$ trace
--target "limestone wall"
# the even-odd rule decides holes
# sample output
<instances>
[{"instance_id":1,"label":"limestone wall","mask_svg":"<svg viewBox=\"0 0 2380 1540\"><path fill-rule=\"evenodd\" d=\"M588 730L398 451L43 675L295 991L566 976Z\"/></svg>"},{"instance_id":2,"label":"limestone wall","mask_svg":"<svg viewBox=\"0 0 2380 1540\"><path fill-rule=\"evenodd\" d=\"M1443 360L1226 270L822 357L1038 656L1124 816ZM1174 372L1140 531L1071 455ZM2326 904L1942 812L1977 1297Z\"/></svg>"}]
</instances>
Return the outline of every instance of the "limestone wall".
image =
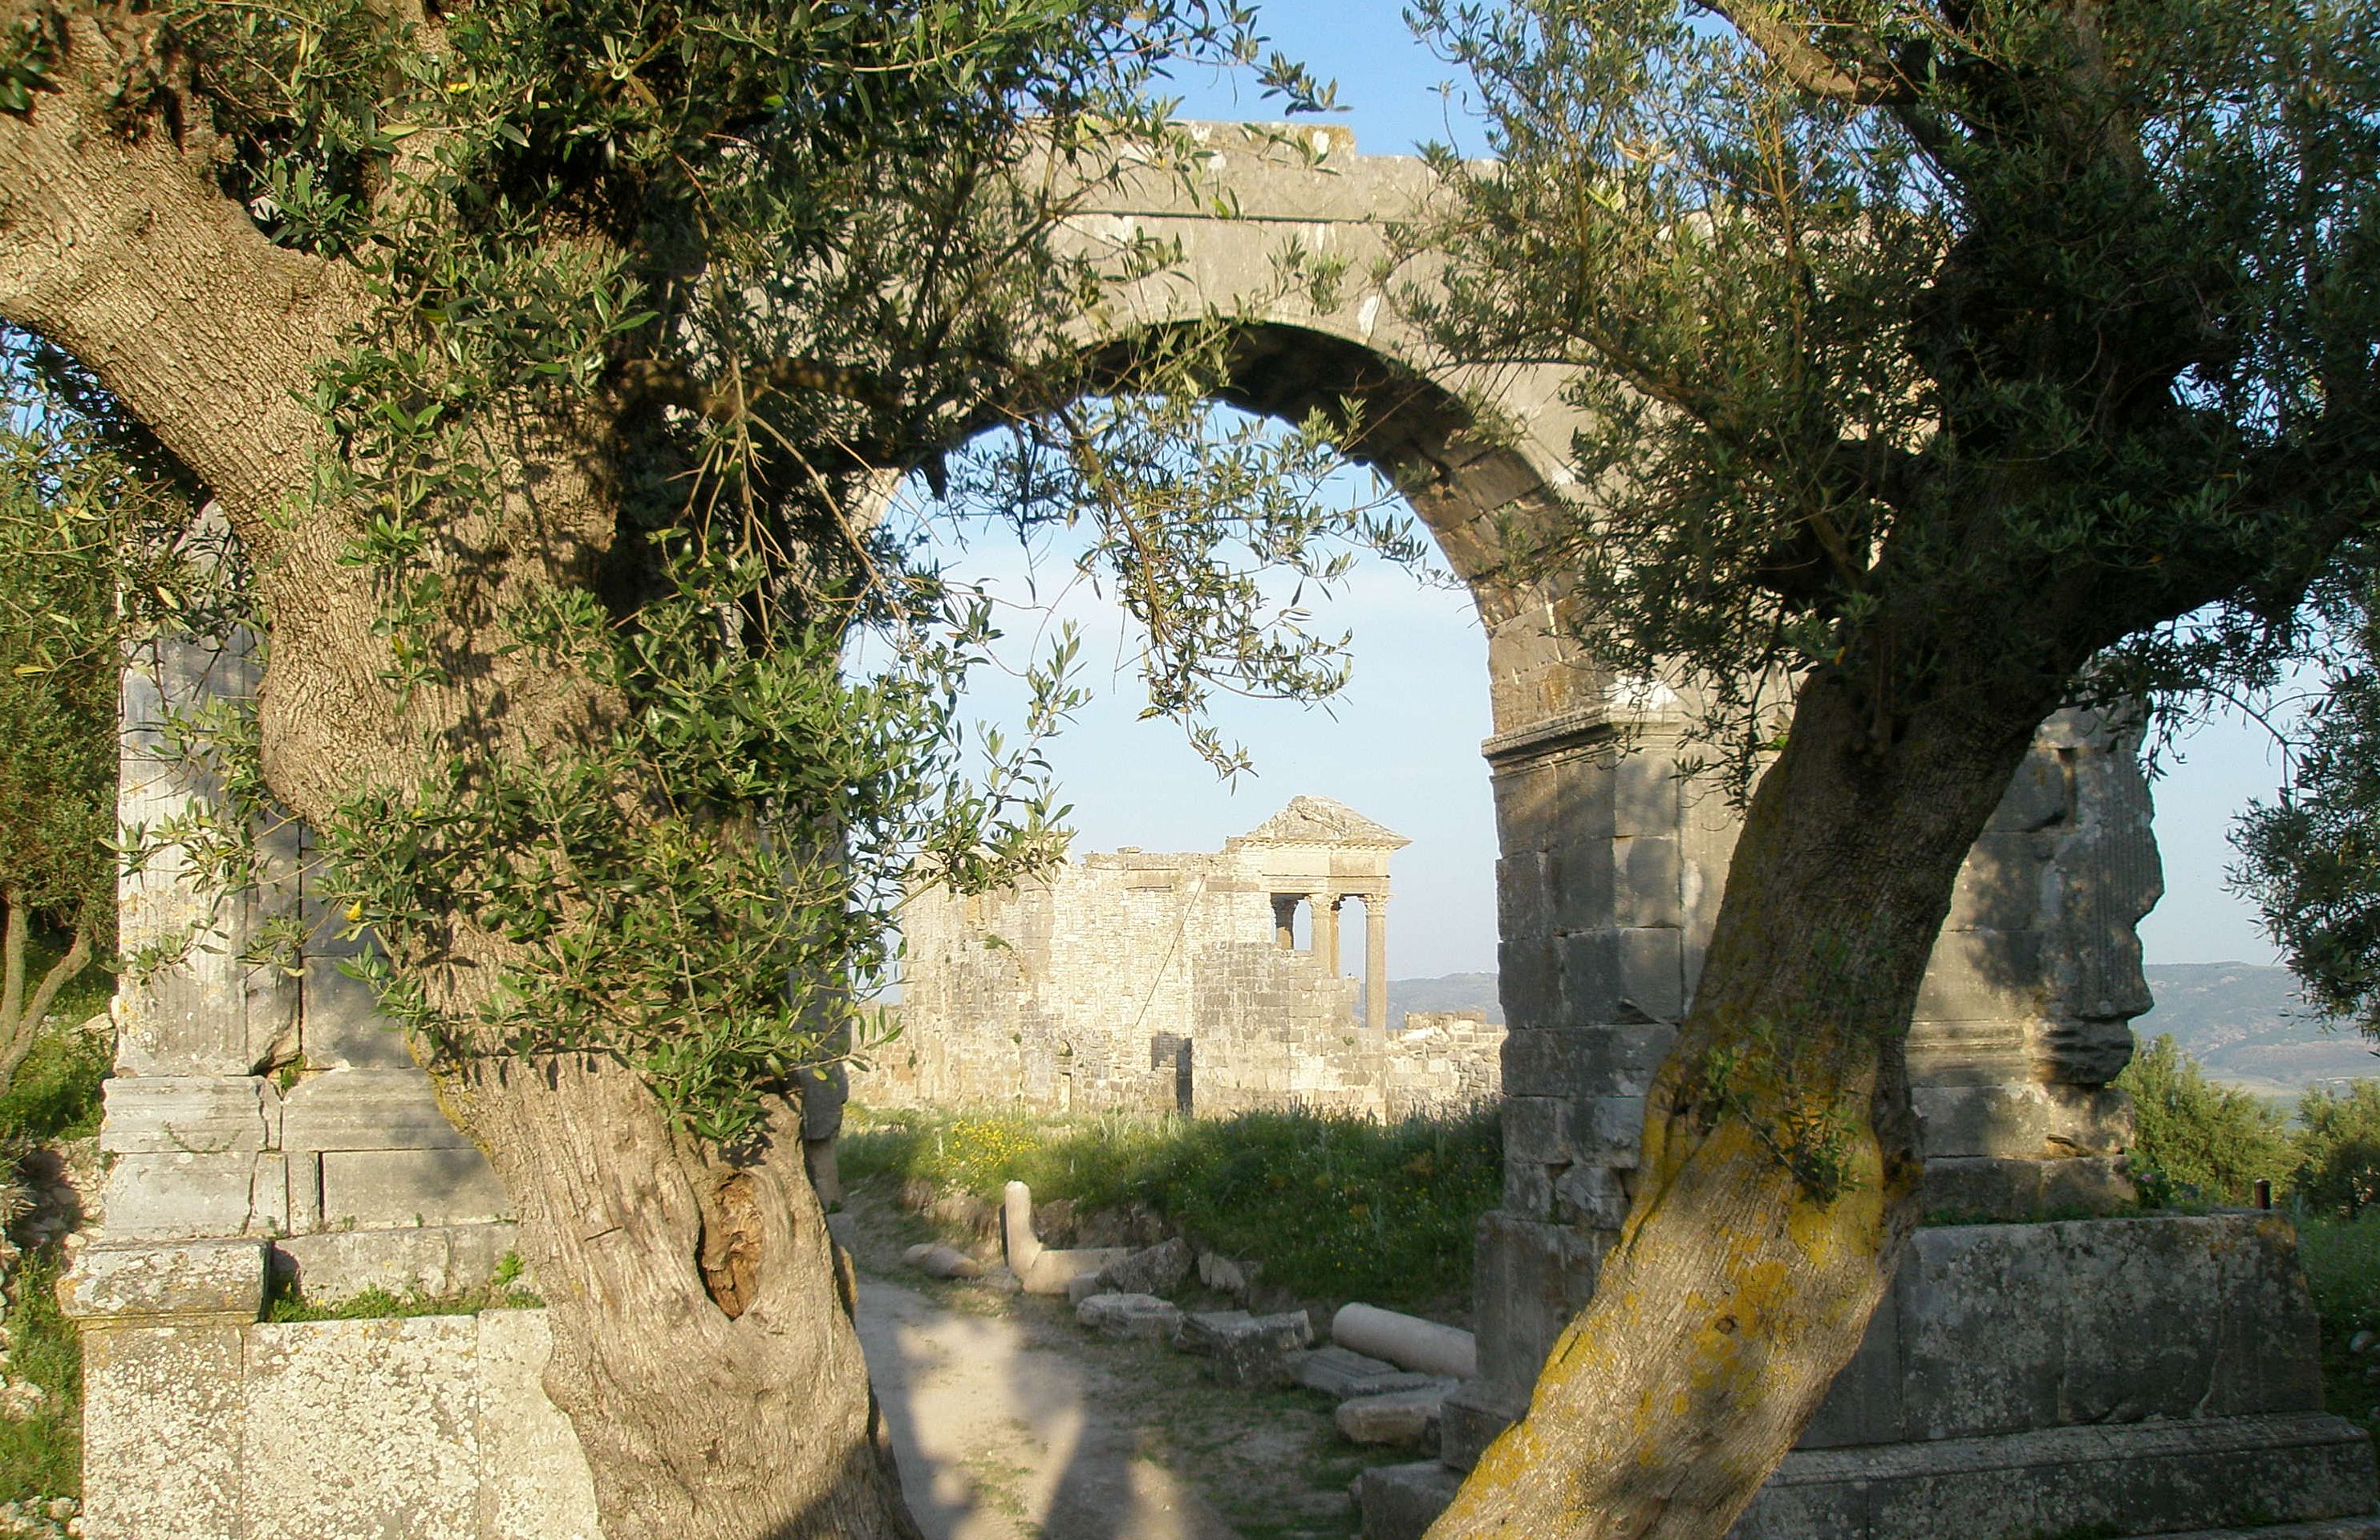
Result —
<instances>
[{"instance_id":1,"label":"limestone wall","mask_svg":"<svg viewBox=\"0 0 2380 1540\"><path fill-rule=\"evenodd\" d=\"M960 898L935 888L914 893L902 913L906 949L901 1037L853 1079L855 1096L881 1105L1012 1106L1047 1112L1120 1110L1218 1115L1293 1105L1381 1117L1479 1101L1497 1094L1501 1031L1480 1021L1432 1016L1386 1029L1385 950L1370 919L1387 913L1385 850L1311 848L1259 840L1263 829L1214 853L1153 854L1135 850L1090 855L1017 889ZM1337 928L1318 902L1339 887L1366 892L1368 985L1344 976L1333 960ZM1293 946L1287 921L1296 902L1308 907L1309 944Z\"/></svg>"},{"instance_id":2,"label":"limestone wall","mask_svg":"<svg viewBox=\"0 0 2380 1540\"><path fill-rule=\"evenodd\" d=\"M84 1329L86 1468L109 1476L86 1487L85 1540L601 1540L587 1465L574 1431L545 1397L540 1379L552 1346L542 1310L278 1324L260 1322L268 1262L261 1242L194 1242L102 1254L76 1269L62 1295Z\"/></svg>"}]
</instances>

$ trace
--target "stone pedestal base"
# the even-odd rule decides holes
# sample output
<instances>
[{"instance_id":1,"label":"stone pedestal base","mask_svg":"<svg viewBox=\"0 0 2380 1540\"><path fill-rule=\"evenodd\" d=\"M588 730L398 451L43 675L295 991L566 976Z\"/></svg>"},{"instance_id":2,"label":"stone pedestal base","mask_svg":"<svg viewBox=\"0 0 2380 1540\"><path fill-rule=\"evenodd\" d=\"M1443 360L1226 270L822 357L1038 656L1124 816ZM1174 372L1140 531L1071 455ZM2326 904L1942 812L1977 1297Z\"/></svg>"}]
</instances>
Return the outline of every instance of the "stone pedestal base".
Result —
<instances>
[{"instance_id":1,"label":"stone pedestal base","mask_svg":"<svg viewBox=\"0 0 2380 1540\"><path fill-rule=\"evenodd\" d=\"M1932 1227L1918 1231L1861 1348L1784 1463L1732 1533L1740 1540L2019 1540L2065 1534L2132 1534L2365 1517L2380 1506L2370 1441L2358 1427L2322 1413L2317 1328L2288 1222L2266 1213ZM1527 1378L1490 1373L1449 1398L1442 1424L1443 1465L1371 1473L1360 1492L1372 1540L1420 1534L1491 1439L1526 1409ZM1549 1253L1536 1295L1552 1310L1565 1260Z\"/></svg>"}]
</instances>

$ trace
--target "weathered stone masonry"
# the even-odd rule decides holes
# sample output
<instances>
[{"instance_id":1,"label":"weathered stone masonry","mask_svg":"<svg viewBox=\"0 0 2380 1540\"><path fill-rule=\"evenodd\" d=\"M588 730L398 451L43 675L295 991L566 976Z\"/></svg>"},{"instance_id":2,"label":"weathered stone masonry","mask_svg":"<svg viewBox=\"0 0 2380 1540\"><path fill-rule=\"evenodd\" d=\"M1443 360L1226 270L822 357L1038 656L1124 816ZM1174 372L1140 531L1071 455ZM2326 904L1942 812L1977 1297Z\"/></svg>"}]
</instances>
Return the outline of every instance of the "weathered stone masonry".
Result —
<instances>
[{"instance_id":1,"label":"weathered stone masonry","mask_svg":"<svg viewBox=\"0 0 2380 1540\"><path fill-rule=\"evenodd\" d=\"M1123 1110L1208 1115L1290 1105L1387 1117L1478 1101L1495 1095L1502 1032L1475 1016L1417 1013L1390 1030L1385 972L1390 855L1407 841L1328 797L1298 796L1272 819L1214 853L1157 855L1134 850L1090 855L1026 886L964 898L932 887L912 894L902 913L907 954L900 1036L855 1083L855 1094L884 1105L1016 1106L1041 1111ZM1343 904L1356 899L1366 912L1366 969L1361 988L1341 971ZM1299 911L1308 916L1310 944L1296 945Z\"/></svg>"}]
</instances>

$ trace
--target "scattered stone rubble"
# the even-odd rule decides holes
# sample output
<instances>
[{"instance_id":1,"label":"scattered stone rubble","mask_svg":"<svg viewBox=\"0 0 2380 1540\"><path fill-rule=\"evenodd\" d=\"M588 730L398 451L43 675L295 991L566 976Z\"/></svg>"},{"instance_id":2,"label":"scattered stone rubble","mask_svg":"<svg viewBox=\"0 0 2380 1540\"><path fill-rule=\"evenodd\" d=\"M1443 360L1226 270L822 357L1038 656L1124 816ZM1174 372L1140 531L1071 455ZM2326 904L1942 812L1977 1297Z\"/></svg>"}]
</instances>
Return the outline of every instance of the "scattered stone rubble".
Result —
<instances>
[{"instance_id":1,"label":"scattered stone rubble","mask_svg":"<svg viewBox=\"0 0 2380 1540\"><path fill-rule=\"evenodd\" d=\"M1234 1387L1298 1386L1336 1399L1334 1425L1350 1442L1436 1449L1446 1396L1476 1370L1471 1332L1361 1304L1344 1305L1330 1318L1330 1341L1316 1346L1315 1317L1305 1308L1185 1310L1160 1296L1196 1278L1206 1286L1254 1305L1258 1266L1198 1249L1178 1235L1141 1247L1051 1248L1040 1243L1029 1187L1008 1182L1000 1212L1001 1261L936 1242L908 1247L905 1261L931 1276L1036 1293L1067 1293L1084 1328L1112 1340L1154 1340L1208 1359L1218 1381ZM903 1193L905 1206L976 1228L980 1200L943 1197L915 1182ZM1068 1210L1057 1217L1071 1229L1075 1219Z\"/></svg>"}]
</instances>

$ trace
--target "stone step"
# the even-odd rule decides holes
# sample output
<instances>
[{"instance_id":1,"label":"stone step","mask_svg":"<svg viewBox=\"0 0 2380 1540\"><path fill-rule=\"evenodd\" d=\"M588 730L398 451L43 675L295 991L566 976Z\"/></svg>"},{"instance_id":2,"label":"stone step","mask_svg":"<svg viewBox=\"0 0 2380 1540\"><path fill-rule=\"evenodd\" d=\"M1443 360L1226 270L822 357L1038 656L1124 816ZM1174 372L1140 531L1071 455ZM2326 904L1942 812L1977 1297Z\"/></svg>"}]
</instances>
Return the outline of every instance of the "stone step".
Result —
<instances>
[{"instance_id":1,"label":"stone step","mask_svg":"<svg viewBox=\"0 0 2380 1540\"><path fill-rule=\"evenodd\" d=\"M2371 1445L2362 1430L2337 1416L2279 1414L2059 1428L1986 1437L1793 1451L1730 1533L1730 1540L2027 1540L2039 1535L2087 1533L2193 1540L2380 1540ZM1358 1479L1354 1491L1368 1540L1415 1540L1453 1497L1461 1473L1432 1461L1374 1469ZM2243 1527L2181 1530L2210 1519Z\"/></svg>"}]
</instances>

